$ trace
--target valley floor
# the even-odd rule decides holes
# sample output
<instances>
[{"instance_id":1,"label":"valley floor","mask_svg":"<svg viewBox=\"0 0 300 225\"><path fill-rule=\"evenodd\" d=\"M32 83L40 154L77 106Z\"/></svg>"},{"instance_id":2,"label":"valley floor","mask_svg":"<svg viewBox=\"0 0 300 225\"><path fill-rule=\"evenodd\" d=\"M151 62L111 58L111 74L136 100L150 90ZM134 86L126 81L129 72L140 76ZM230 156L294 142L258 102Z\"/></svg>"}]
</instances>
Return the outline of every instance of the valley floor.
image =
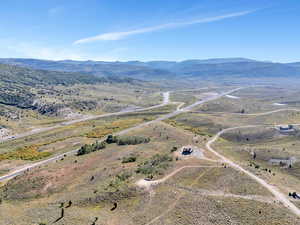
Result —
<instances>
[{"instance_id":1,"label":"valley floor","mask_svg":"<svg viewBox=\"0 0 300 225\"><path fill-rule=\"evenodd\" d=\"M168 104L169 95L165 95L164 105L138 112L134 112L94 119L71 124L63 128L59 128L5 142L0 145L0 150L9 157L1 161L2 186L0 190L0 225L41 224L69 224L146 225L173 224L184 225L197 224L202 225L245 224L255 225L268 224L293 225L300 224L300 200L288 195L293 192L300 193L299 164L297 160L291 165L273 165L268 162L272 158L300 157L297 148L299 140L298 129L300 118L297 106L282 106L272 104L289 96L274 95L273 99L269 99L271 89L262 87L250 87L242 89L212 89L177 92L170 92L170 100L174 103ZM111 132L126 140L149 138L149 142L131 144L107 143L105 148L78 155L74 154L83 143L89 145L97 141L104 141ZM27 144L41 152L51 153L43 159L14 159L16 147L24 149ZM294 132L287 135L281 133L275 125L294 124ZM14 178L7 179L4 174L14 174L11 168L29 166ZM48 159L54 160L29 168L37 160L41 162ZM182 154L183 148L193 148L192 154ZM272 92L278 93L275 87Z\"/></svg>"}]
</instances>

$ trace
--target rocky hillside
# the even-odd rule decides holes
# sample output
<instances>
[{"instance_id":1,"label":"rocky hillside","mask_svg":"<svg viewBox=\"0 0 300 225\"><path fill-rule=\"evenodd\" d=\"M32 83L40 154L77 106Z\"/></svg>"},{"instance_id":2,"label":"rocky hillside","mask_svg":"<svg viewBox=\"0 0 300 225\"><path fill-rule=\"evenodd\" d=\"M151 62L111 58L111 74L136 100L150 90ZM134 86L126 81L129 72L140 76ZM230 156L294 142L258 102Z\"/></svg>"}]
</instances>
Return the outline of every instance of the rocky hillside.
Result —
<instances>
[{"instance_id":1,"label":"rocky hillside","mask_svg":"<svg viewBox=\"0 0 300 225\"><path fill-rule=\"evenodd\" d=\"M129 78L122 78L110 76L111 77L104 77L100 78L93 75L69 72L40 70L31 69L12 65L0 64L0 103L6 105L16 106L20 108L30 108L34 107L34 103L37 90L43 88L51 86L55 86L59 85L68 86L76 84L85 84L108 83L131 83L136 81Z\"/></svg>"}]
</instances>

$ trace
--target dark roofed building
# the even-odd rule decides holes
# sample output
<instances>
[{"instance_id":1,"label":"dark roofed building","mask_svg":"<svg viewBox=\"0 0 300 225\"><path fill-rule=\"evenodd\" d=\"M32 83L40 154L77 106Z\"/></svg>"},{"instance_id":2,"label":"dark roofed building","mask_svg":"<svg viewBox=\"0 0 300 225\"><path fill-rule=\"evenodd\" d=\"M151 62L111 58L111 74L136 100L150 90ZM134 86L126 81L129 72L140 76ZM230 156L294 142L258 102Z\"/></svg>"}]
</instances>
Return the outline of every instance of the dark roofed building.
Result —
<instances>
[{"instance_id":1,"label":"dark roofed building","mask_svg":"<svg viewBox=\"0 0 300 225\"><path fill-rule=\"evenodd\" d=\"M190 147L185 147L184 149L183 147L182 154L185 155L190 155L193 151L194 150Z\"/></svg>"}]
</instances>

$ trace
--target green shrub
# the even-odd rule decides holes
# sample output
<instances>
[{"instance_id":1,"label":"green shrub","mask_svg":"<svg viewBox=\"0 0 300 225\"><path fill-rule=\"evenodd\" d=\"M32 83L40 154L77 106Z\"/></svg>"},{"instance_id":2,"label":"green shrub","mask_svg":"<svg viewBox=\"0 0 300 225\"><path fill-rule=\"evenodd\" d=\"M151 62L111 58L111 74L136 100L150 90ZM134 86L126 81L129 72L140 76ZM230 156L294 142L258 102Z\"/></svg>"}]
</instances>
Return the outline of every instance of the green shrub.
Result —
<instances>
[{"instance_id":1,"label":"green shrub","mask_svg":"<svg viewBox=\"0 0 300 225\"><path fill-rule=\"evenodd\" d=\"M77 152L77 154L78 156L91 153L92 152L105 148L107 143L108 144L116 143L119 145L134 145L144 143L148 143L150 140L150 138L135 136L128 136L124 137L114 136L110 134L110 135L107 136L106 140L102 142L98 142L98 141L92 144L86 144L80 148Z\"/></svg>"},{"instance_id":2,"label":"green shrub","mask_svg":"<svg viewBox=\"0 0 300 225\"><path fill-rule=\"evenodd\" d=\"M150 138L137 136L128 136L124 137L116 137L116 143L119 145L135 145L144 143L148 143L150 142Z\"/></svg>"},{"instance_id":3,"label":"green shrub","mask_svg":"<svg viewBox=\"0 0 300 225\"><path fill-rule=\"evenodd\" d=\"M119 179L121 181L125 181L130 178L132 174L128 172L124 172L124 173L119 174L116 176L118 180Z\"/></svg>"},{"instance_id":4,"label":"green shrub","mask_svg":"<svg viewBox=\"0 0 300 225\"><path fill-rule=\"evenodd\" d=\"M146 137L136 136L121 136L123 137L118 136L114 136L110 134L110 135L107 136L106 141L107 144L117 143L117 145L134 145L144 143L146 143L150 142L150 138Z\"/></svg>"},{"instance_id":5,"label":"green shrub","mask_svg":"<svg viewBox=\"0 0 300 225\"><path fill-rule=\"evenodd\" d=\"M153 156L148 160L147 160L138 166L136 173L140 173L146 175L151 175L151 176L162 173L162 171L168 168L169 166L169 162L173 161L172 160L172 157L171 157L166 154L163 155L157 154Z\"/></svg>"},{"instance_id":6,"label":"green shrub","mask_svg":"<svg viewBox=\"0 0 300 225\"><path fill-rule=\"evenodd\" d=\"M178 148L174 146L171 150L171 152L174 152L178 150Z\"/></svg>"},{"instance_id":7,"label":"green shrub","mask_svg":"<svg viewBox=\"0 0 300 225\"><path fill-rule=\"evenodd\" d=\"M110 187L117 189L121 186L127 183L124 182L126 181L133 175L129 172L123 172L123 173L116 175L116 177L111 180L109 184L109 188Z\"/></svg>"},{"instance_id":8,"label":"green shrub","mask_svg":"<svg viewBox=\"0 0 300 225\"><path fill-rule=\"evenodd\" d=\"M135 155L130 155L132 156L124 157L123 156L122 163L128 163L135 162L137 158Z\"/></svg>"},{"instance_id":9,"label":"green shrub","mask_svg":"<svg viewBox=\"0 0 300 225\"><path fill-rule=\"evenodd\" d=\"M91 153L92 152L100 150L105 148L106 147L106 143L104 142L100 142L96 141L95 143L91 144L86 144L81 147L78 151L77 154L78 156Z\"/></svg>"},{"instance_id":10,"label":"green shrub","mask_svg":"<svg viewBox=\"0 0 300 225\"><path fill-rule=\"evenodd\" d=\"M116 143L117 141L117 137L110 134L111 135L108 135L106 139L106 143L109 144Z\"/></svg>"}]
</instances>

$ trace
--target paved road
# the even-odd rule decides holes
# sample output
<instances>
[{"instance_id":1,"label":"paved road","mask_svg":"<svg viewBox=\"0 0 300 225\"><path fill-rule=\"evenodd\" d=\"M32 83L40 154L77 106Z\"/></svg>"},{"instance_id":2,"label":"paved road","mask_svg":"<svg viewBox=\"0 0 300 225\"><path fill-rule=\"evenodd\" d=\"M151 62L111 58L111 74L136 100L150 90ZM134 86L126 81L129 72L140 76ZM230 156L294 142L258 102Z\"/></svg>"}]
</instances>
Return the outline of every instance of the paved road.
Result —
<instances>
[{"instance_id":1,"label":"paved road","mask_svg":"<svg viewBox=\"0 0 300 225\"><path fill-rule=\"evenodd\" d=\"M89 116L79 119L77 119L65 122L62 123L54 126L41 128L37 128L30 131L1 138L0 139L0 143L2 143L6 141L13 140L20 138L21 138L35 134L48 131L59 128L76 123L90 120L95 119L113 116L127 114L127 113L144 111L153 109L161 107L166 105L169 104L169 92L164 92L163 95L163 103L161 104L145 108L134 109L130 110L125 110L120 112L110 113L99 115L93 115Z\"/></svg>"},{"instance_id":2,"label":"paved road","mask_svg":"<svg viewBox=\"0 0 300 225\"><path fill-rule=\"evenodd\" d=\"M243 88L237 88L226 92L220 93L220 94L205 98L201 100L196 102L193 104L188 106L172 112L162 116L154 120L144 123L141 124L131 128L129 128L123 131L119 132L119 134L127 133L129 131L154 123L165 120L191 110L192 108L205 103L222 97L227 94L232 93L241 89Z\"/></svg>"},{"instance_id":3,"label":"paved road","mask_svg":"<svg viewBox=\"0 0 300 225\"><path fill-rule=\"evenodd\" d=\"M143 123L138 125L131 128L126 129L115 134L118 135L122 135L138 128L152 124L161 121L165 120L190 110L194 107L205 103L219 98L239 90L243 88L237 88L235 89L221 93L217 95L200 100L191 105L167 114L160 117L154 120ZM27 166L21 168L6 175L0 176L0 182L3 181L10 179L16 176L21 174L26 171L31 169L61 158L65 155L75 154L78 150L73 150L66 153L59 155L53 157ZM164 103L160 105L147 108L147 109L152 108L151 109L163 106L163 105L165 105ZM169 99L169 94L164 94L165 98ZM113 113L109 115L116 115L116 113ZM108 114L104 115L99 116L99 117L104 116L108 116L106 115ZM146 110L146 109L142 109L138 111Z\"/></svg>"},{"instance_id":4,"label":"paved road","mask_svg":"<svg viewBox=\"0 0 300 225\"><path fill-rule=\"evenodd\" d=\"M284 194L279 191L276 187L269 184L264 180L260 178L254 174L243 168L237 164L227 158L214 150L211 146L222 134L228 131L241 128L245 128L256 127L255 125L248 125L250 126L245 126L229 128L223 130L217 133L212 139L207 142L206 147L206 148L220 158L226 163L237 170L238 170L244 173L256 181L270 191L276 198L279 201L292 212L296 215L300 217L300 212L299 208L290 201Z\"/></svg>"},{"instance_id":5,"label":"paved road","mask_svg":"<svg viewBox=\"0 0 300 225\"><path fill-rule=\"evenodd\" d=\"M256 116L267 115L272 114L277 112L286 111L291 111L300 112L300 109L288 108L283 108L285 109L280 109L271 111L258 113L245 114L241 114L239 115L250 116Z\"/></svg>"}]
</instances>

